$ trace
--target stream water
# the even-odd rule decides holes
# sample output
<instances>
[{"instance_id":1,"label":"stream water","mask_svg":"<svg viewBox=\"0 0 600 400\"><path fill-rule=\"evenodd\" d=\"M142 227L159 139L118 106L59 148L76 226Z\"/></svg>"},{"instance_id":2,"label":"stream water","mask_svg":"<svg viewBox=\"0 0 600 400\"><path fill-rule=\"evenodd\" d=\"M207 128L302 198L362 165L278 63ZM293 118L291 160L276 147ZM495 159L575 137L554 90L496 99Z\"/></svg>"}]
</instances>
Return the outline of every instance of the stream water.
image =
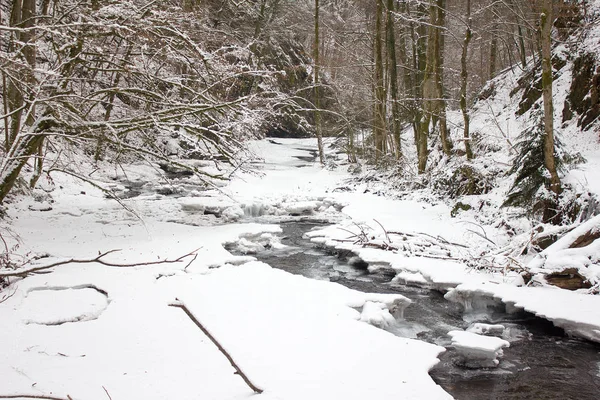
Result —
<instances>
[{"instance_id":1,"label":"stream water","mask_svg":"<svg viewBox=\"0 0 600 400\"><path fill-rule=\"evenodd\" d=\"M393 273L384 271L373 274L368 273L364 265L349 263L353 255L349 253L337 253L321 248L307 240L302 238L303 234L319 224L311 222L292 222L282 224L282 241L287 247L283 249L266 249L255 254L258 259L276 268L315 279L335 281L350 288L365 292L399 293L414 301L405 311L405 319L389 330L399 336L415 338L447 347L447 351L441 355L441 362L429 373L436 382L457 399L472 400L495 399L563 399L594 400L600 399L600 345L567 337L550 323L527 313L509 315L500 310L495 311L486 316L486 322L505 325L504 338L510 342L497 368L470 369L458 365L447 332L456 329L465 330L475 319L465 317L461 306L445 300L442 294L436 291L392 283ZM235 253L236 249L233 245L229 250Z\"/></svg>"}]
</instances>

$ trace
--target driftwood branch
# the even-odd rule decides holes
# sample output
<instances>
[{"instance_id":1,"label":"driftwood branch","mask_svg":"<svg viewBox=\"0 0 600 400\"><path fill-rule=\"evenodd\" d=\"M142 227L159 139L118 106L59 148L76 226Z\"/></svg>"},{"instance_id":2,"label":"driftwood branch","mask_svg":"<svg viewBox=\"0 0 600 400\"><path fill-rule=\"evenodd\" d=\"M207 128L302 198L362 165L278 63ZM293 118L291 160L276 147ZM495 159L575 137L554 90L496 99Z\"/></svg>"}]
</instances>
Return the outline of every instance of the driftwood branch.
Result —
<instances>
[{"instance_id":1,"label":"driftwood branch","mask_svg":"<svg viewBox=\"0 0 600 400\"><path fill-rule=\"evenodd\" d=\"M252 390L256 393L259 394L263 392L263 390L254 385L241 369L235 362L231 356L216 339L201 323L186 306L186 305L176 299L176 302L169 304L169 306L179 308L183 310L186 314L195 324L215 345L224 356L225 356L236 371L236 374L240 375L240 376L248 386Z\"/></svg>"},{"instance_id":2,"label":"driftwood branch","mask_svg":"<svg viewBox=\"0 0 600 400\"><path fill-rule=\"evenodd\" d=\"M131 264L107 262L103 258L108 255L120 251L115 249L102 253L95 258L83 259L74 259L74 258L53 263L34 267L11 271L0 271L0 277L24 277L32 273L43 271L62 265L74 263L83 264L96 263L110 267L127 268L163 264L178 263L191 256L195 256L199 248L193 251L172 260L162 260L149 262L129 263Z\"/></svg>"}]
</instances>

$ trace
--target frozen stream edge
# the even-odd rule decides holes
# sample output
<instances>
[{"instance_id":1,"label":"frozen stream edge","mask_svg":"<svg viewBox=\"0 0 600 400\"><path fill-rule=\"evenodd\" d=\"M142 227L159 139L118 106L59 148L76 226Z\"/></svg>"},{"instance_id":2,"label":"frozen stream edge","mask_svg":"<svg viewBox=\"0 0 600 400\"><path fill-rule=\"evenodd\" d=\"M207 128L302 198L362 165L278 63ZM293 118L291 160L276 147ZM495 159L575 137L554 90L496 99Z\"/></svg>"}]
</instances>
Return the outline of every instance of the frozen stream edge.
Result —
<instances>
[{"instance_id":1,"label":"frozen stream edge","mask_svg":"<svg viewBox=\"0 0 600 400\"><path fill-rule=\"evenodd\" d=\"M441 291L447 300L461 304L467 312L476 312L503 305L509 314L523 310L550 321L556 326L563 329L569 335L600 343L600 297L592 295L573 292L553 287L525 287L504 283L505 277L471 272L464 265L451 261L413 257L377 249L365 248L361 246L339 241L341 229L339 225L334 225L321 229L307 233L311 241L334 249L352 251L367 263L379 266L386 265L396 271L396 279L403 283Z\"/></svg>"}]
</instances>

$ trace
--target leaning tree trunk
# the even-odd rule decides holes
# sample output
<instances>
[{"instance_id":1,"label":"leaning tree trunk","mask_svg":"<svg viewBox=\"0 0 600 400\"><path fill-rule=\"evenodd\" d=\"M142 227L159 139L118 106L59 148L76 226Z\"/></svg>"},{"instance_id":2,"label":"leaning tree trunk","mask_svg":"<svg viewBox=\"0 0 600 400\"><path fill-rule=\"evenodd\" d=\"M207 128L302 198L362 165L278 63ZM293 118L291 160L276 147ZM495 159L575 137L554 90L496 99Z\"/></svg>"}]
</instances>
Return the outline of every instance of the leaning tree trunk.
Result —
<instances>
[{"instance_id":1,"label":"leaning tree trunk","mask_svg":"<svg viewBox=\"0 0 600 400\"><path fill-rule=\"evenodd\" d=\"M0 168L0 204L4 200L15 184L21 170L30 157L38 153L39 149L42 144L44 139L43 135L31 132L31 134L24 134L17 138L12 145L10 150Z\"/></svg>"},{"instance_id":2,"label":"leaning tree trunk","mask_svg":"<svg viewBox=\"0 0 600 400\"><path fill-rule=\"evenodd\" d=\"M468 73L467 63L468 51L468 47L472 37L471 24L471 0L467 0L466 5L466 21L467 25L465 35L463 42L461 58L461 77L460 100L460 106L464 122L463 137L467 159L470 160L474 158L471 146L470 131L470 117L467 108L467 95Z\"/></svg>"}]
</instances>

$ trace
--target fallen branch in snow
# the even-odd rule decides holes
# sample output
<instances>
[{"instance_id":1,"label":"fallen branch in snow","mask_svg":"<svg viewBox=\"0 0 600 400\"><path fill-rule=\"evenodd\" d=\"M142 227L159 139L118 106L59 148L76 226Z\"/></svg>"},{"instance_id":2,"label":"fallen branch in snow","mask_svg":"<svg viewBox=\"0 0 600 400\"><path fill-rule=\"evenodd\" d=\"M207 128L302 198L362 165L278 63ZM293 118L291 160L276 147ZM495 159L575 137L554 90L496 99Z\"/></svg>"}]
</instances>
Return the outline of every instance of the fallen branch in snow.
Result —
<instances>
[{"instance_id":1,"label":"fallen branch in snow","mask_svg":"<svg viewBox=\"0 0 600 400\"><path fill-rule=\"evenodd\" d=\"M188 257L194 256L190 263L194 261L199 249L193 251L172 260L167 259L163 260L147 262L143 262L127 264L121 263L114 263L103 260L104 257L112 253L118 252L119 250L114 249L100 254L96 258L82 259L70 259L56 262L50 264L10 271L0 271L0 278L7 277L25 277L30 274L50 269L59 266L72 263L83 264L96 263L110 267L127 268L142 266L177 263L181 262ZM185 268L190 265L188 264Z\"/></svg>"},{"instance_id":2,"label":"fallen branch in snow","mask_svg":"<svg viewBox=\"0 0 600 400\"><path fill-rule=\"evenodd\" d=\"M477 226L482 231L481 233L470 229L467 229L467 231L474 234L483 239L484 239L492 244L492 245L497 246L495 242L494 242L489 238L488 237L486 232L484 228L480 225L470 221L460 221L463 223L468 223Z\"/></svg>"},{"instance_id":3,"label":"fallen branch in snow","mask_svg":"<svg viewBox=\"0 0 600 400\"><path fill-rule=\"evenodd\" d=\"M185 304L176 299L176 302L169 304L169 306L179 308L183 310L186 314L207 337L214 343L221 353L225 356L236 371L236 374L240 375L244 381L255 393L259 394L263 392L263 390L254 385L250 380L235 362L231 356L221 345L216 339L200 322L186 306Z\"/></svg>"},{"instance_id":4,"label":"fallen branch in snow","mask_svg":"<svg viewBox=\"0 0 600 400\"><path fill-rule=\"evenodd\" d=\"M59 397L50 395L22 394L14 394L10 395L0 395L0 399L24 399L22 398L31 399L37 399L58 400L74 400L68 395L65 397Z\"/></svg>"},{"instance_id":5,"label":"fallen branch in snow","mask_svg":"<svg viewBox=\"0 0 600 400\"><path fill-rule=\"evenodd\" d=\"M109 399L110 400L112 400L112 398L107 389L103 386L102 387Z\"/></svg>"},{"instance_id":6,"label":"fallen branch in snow","mask_svg":"<svg viewBox=\"0 0 600 400\"><path fill-rule=\"evenodd\" d=\"M398 248L384 241L380 243L370 242L365 243L361 246L366 247L374 248L378 249L390 251L394 251L398 250Z\"/></svg>"},{"instance_id":7,"label":"fallen branch in snow","mask_svg":"<svg viewBox=\"0 0 600 400\"><path fill-rule=\"evenodd\" d=\"M456 248L468 249L469 247L463 244L451 242L440 236L435 236L425 233L416 232L410 233L398 231L387 231L383 225L379 221L374 220L380 227L383 231L385 237L377 241L375 236L368 234L363 227L355 223L360 231L359 233L355 233L348 229L340 227L338 228L352 235L344 239L332 239L333 241L343 243L351 243L355 245L389 251L401 251L414 256L436 259L459 261L463 261L464 257L456 257L452 255ZM401 241L397 241L392 240L391 235L401 236Z\"/></svg>"},{"instance_id":8,"label":"fallen branch in snow","mask_svg":"<svg viewBox=\"0 0 600 400\"><path fill-rule=\"evenodd\" d=\"M48 176L54 171L63 173L74 177L81 180L102 191L106 195L110 198L114 200L125 210L130 213L134 216L141 221L142 219L137 212L130 207L124 202L111 190L103 187L97 183L93 180L82 175L65 169L57 168L53 168L47 172Z\"/></svg>"},{"instance_id":9,"label":"fallen branch in snow","mask_svg":"<svg viewBox=\"0 0 600 400\"><path fill-rule=\"evenodd\" d=\"M386 237L388 243L391 243L391 241L387 231L380 222L375 219L373 220L380 226L384 233Z\"/></svg>"},{"instance_id":10,"label":"fallen branch in snow","mask_svg":"<svg viewBox=\"0 0 600 400\"><path fill-rule=\"evenodd\" d=\"M14 289L13 292L7 295L6 294L1 297L3 298L0 298L0 304L6 301L11 298L11 297L15 295L16 291L16 289Z\"/></svg>"}]
</instances>

